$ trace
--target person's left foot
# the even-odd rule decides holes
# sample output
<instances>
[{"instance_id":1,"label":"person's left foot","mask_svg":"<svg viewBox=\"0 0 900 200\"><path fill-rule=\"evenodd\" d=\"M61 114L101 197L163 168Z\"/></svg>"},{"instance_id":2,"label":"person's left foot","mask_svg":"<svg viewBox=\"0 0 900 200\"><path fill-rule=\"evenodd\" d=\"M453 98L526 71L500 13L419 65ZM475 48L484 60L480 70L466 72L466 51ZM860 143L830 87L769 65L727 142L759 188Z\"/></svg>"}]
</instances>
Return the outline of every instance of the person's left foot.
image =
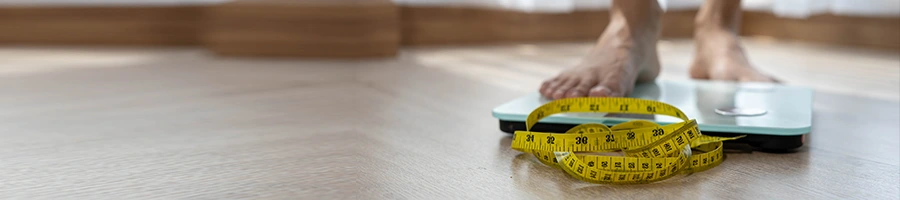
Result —
<instances>
[{"instance_id":1,"label":"person's left foot","mask_svg":"<svg viewBox=\"0 0 900 200\"><path fill-rule=\"evenodd\" d=\"M698 29L695 35L696 47L696 53L694 61L690 69L690 74L692 78L699 79L720 80L746 82L779 82L778 80L755 69L749 62L739 42L738 36L726 30L720 29L708 29L706 30Z\"/></svg>"}]
</instances>

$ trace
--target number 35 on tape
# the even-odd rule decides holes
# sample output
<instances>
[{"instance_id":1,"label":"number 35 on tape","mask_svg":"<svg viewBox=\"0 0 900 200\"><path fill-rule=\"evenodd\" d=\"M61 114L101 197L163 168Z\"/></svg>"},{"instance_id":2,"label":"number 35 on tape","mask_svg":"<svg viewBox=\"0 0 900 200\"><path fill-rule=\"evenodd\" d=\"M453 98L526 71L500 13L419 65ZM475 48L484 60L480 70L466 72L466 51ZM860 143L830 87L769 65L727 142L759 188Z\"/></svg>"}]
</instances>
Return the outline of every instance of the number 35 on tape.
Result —
<instances>
[{"instance_id":1,"label":"number 35 on tape","mask_svg":"<svg viewBox=\"0 0 900 200\"><path fill-rule=\"evenodd\" d=\"M526 121L526 131L515 131L511 148L522 152L534 154L543 164L559 168L576 178L587 182L605 184L632 184L649 183L664 180L676 175L703 171L719 165L724 159L722 141L737 139L741 137L717 137L702 135L695 120L690 119L679 109L671 105L656 101L632 98L612 98L584 97L557 100L545 104L531 112ZM542 118L555 114L569 112L629 113L636 114L656 114L672 116L684 121L667 125L661 125L645 120L633 120L610 127L603 124L589 123L576 126L564 133L532 132L531 128ZM585 155L591 152L623 152L625 156Z\"/></svg>"}]
</instances>

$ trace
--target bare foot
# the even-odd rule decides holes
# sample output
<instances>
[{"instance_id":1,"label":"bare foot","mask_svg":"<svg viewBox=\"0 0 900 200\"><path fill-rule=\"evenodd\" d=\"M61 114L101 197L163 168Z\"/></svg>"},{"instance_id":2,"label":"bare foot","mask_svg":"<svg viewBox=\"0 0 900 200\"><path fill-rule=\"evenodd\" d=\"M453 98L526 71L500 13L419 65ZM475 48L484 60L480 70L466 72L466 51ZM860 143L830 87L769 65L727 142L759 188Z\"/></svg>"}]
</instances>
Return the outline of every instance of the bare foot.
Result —
<instances>
[{"instance_id":1,"label":"bare foot","mask_svg":"<svg viewBox=\"0 0 900 200\"><path fill-rule=\"evenodd\" d=\"M740 26L741 6L741 0L717 0L715 1L705 1L698 12L695 22L696 55L690 70L691 77L697 79L705 79L750 82L779 82L773 78L755 69L749 62L739 41L738 30Z\"/></svg>"},{"instance_id":2,"label":"bare foot","mask_svg":"<svg viewBox=\"0 0 900 200\"><path fill-rule=\"evenodd\" d=\"M539 91L545 97L552 99L557 99L590 96L599 97L619 97L629 95L637 82L651 81L658 76L660 69L657 51L657 45L659 26L659 17L661 13L657 6L656 1L629 1L618 0L614 4L610 23L596 45L577 66L565 70L555 77L544 82Z\"/></svg>"},{"instance_id":3,"label":"bare foot","mask_svg":"<svg viewBox=\"0 0 900 200\"><path fill-rule=\"evenodd\" d=\"M555 77L544 82L539 90L542 95L551 99L557 99L589 96L600 97L616 97L628 95L637 81L649 81L655 79L659 72L659 64L655 45L643 44L635 44L630 37L601 41L586 57L581 64L563 71Z\"/></svg>"},{"instance_id":4,"label":"bare foot","mask_svg":"<svg viewBox=\"0 0 900 200\"><path fill-rule=\"evenodd\" d=\"M743 49L740 45L738 36L726 30L710 29L712 30L698 30L695 36L696 44L696 52L695 59L691 67L690 72L691 77L697 79L724 80L729 81L752 82L780 82L770 76L762 73L753 67L749 62L745 54Z\"/></svg>"}]
</instances>

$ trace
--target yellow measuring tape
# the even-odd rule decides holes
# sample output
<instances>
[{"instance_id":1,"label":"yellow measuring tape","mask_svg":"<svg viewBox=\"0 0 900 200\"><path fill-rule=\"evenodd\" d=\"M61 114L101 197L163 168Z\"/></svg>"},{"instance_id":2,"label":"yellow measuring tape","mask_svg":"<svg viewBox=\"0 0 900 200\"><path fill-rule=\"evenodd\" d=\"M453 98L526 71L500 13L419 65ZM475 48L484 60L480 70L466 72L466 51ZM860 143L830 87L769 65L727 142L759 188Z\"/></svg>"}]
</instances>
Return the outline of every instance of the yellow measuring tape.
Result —
<instances>
[{"instance_id":1,"label":"yellow measuring tape","mask_svg":"<svg viewBox=\"0 0 900 200\"><path fill-rule=\"evenodd\" d=\"M526 131L515 131L511 147L516 150L532 154L545 164L559 168L576 178L587 182L607 184L632 184L656 182L670 178L676 175L703 171L719 165L724 158L722 141L737 139L741 137L717 137L702 135L695 120L690 119L679 109L671 105L656 101L632 98L612 98L584 97L556 100L545 104L531 112L526 121ZM603 124L588 123L579 125L563 133L531 132L531 128L541 119L551 115L570 112L624 113L641 114L659 114L681 118L684 122L662 125L647 120L634 120L608 127ZM588 155L592 152L623 152L625 156Z\"/></svg>"}]
</instances>

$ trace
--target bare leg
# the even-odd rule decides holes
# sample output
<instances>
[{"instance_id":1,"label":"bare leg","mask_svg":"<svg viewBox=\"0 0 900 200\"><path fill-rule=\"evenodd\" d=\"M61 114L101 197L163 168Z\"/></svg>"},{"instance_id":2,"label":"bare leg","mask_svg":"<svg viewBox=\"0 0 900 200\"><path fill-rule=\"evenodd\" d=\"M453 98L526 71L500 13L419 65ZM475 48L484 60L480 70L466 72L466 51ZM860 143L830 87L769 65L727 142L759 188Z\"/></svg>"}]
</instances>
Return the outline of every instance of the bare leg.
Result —
<instances>
[{"instance_id":1,"label":"bare leg","mask_svg":"<svg viewBox=\"0 0 900 200\"><path fill-rule=\"evenodd\" d=\"M636 82L651 81L658 76L660 69L656 46L659 33L659 20L663 12L656 0L614 0L610 11L611 21L594 47L577 66L565 70L555 77L544 82L540 89L541 94L546 97L554 99L589 96L624 96L630 94Z\"/></svg>"},{"instance_id":2,"label":"bare leg","mask_svg":"<svg viewBox=\"0 0 900 200\"><path fill-rule=\"evenodd\" d=\"M751 82L778 82L775 79L756 70L749 62L740 43L738 35L739 31L741 12L741 0L707 0L700 9L695 21L696 56L690 71L691 77L697 79L706 79Z\"/></svg>"}]
</instances>

